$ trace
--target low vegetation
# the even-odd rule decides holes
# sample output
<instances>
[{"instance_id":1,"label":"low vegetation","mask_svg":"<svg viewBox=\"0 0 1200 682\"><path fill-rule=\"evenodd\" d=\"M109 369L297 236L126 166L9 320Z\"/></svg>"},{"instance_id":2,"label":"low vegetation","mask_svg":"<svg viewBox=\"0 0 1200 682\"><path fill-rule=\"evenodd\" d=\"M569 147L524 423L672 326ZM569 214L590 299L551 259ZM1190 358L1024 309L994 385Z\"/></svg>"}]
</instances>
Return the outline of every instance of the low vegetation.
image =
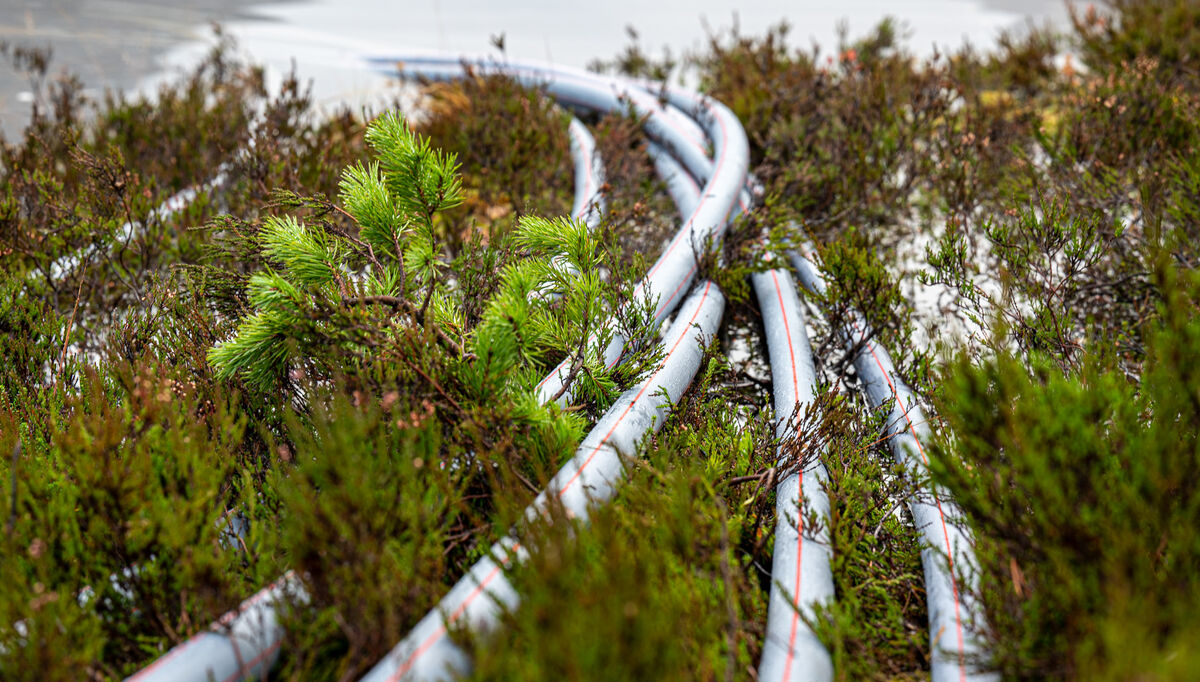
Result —
<instances>
[{"instance_id":1,"label":"low vegetation","mask_svg":"<svg viewBox=\"0 0 1200 682\"><path fill-rule=\"evenodd\" d=\"M31 125L0 148L0 619L0 679L119 679L139 669L290 569L309 594L290 605L276 678L355 679L387 651L506 530L574 449L593 420L657 360L645 311L621 305L678 221L645 153L637 121L615 115L591 120L608 172L609 214L595 235L571 222L567 116L542 95L496 75L426 87L420 116L320 115L296 78L268 93L261 70L233 58L226 40L189 77L146 102L112 94L90 102L75 79L51 76L47 53L6 45L2 52L36 92ZM629 462L626 487L588 523L559 517L530 529L528 562L511 573L523 600L495 632L454 634L473 654L477 679L751 679L763 648L776 482L821 445L829 475L829 530L837 598L810 623L831 651L838 680L925 679L930 656L918 535L902 503L917 491L896 469L880 435L881 419L859 397L850 357L831 328L853 307L863 311L938 420L929 476L957 500L977 543L984 665L1010 679L1191 680L1197 676L1200 496L1195 486L1200 428L1200 251L1199 8L1186 0L1114 0L1104 7L1075 7L1065 34L1033 26L982 45L917 59L894 20L825 52L792 49L785 24L757 36L718 32L702 52L678 59L744 122L764 200L726 236L717 276L731 303L698 377L662 428ZM775 442L760 320L745 279L803 236L815 241L831 283L828 295L807 300L822 395L796 440ZM576 358L580 386L567 409L539 405L535 383L564 358ZM661 78L678 60L651 55L634 42L600 70ZM601 321L613 312L638 349L611 370L598 361ZM195 195L173 214L155 208L180 191Z\"/></svg>"}]
</instances>

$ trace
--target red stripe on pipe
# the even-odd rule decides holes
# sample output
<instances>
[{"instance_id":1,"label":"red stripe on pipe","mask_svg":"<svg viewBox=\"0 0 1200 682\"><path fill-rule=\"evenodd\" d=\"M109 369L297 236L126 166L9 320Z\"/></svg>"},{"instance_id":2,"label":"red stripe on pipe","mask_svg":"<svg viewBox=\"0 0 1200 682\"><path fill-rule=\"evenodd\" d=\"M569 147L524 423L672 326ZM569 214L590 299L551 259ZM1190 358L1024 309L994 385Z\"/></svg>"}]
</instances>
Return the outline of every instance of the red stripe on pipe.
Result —
<instances>
[{"instance_id":1,"label":"red stripe on pipe","mask_svg":"<svg viewBox=\"0 0 1200 682\"><path fill-rule=\"evenodd\" d=\"M793 611L789 639L789 643L784 672L783 682L788 682L795 655L795 644L798 631L800 612L800 600L802 573L803 539L803 515L798 508L797 519L798 540L797 545L797 559L795 573L795 590L791 600L793 605ZM776 291L788 345L793 384L793 397L798 403L798 376L791 334L776 270L772 270L771 274ZM799 482L799 494L802 499L803 489L804 471L802 466L798 470ZM790 413L787 418L791 417Z\"/></svg>"},{"instance_id":2,"label":"red stripe on pipe","mask_svg":"<svg viewBox=\"0 0 1200 682\"><path fill-rule=\"evenodd\" d=\"M390 682L396 682L411 669L418 659L446 634L446 626L442 625L423 642L398 671L388 678ZM497 565L464 600L447 619L447 624L453 624L465 611L471 602L481 594L486 587L499 573L503 566ZM506 554L502 560L502 565L507 565L511 554ZM520 544L514 544L512 552L520 550Z\"/></svg>"},{"instance_id":3,"label":"red stripe on pipe","mask_svg":"<svg viewBox=\"0 0 1200 682\"><path fill-rule=\"evenodd\" d=\"M965 682L967 677L965 663L964 638L961 621L959 592L955 575L952 549L950 543L946 521L939 497L935 489L931 491L937 508L945 542L949 574L955 606L955 623L960 673L960 682ZM924 464L928 467L928 458L912 424L906 406L901 406L900 410L917 445L918 451ZM868 346L872 356L889 386L898 405L899 403L898 392L889 375L875 351L875 346L873 342ZM851 318L856 332L861 333L857 323Z\"/></svg>"},{"instance_id":4,"label":"red stripe on pipe","mask_svg":"<svg viewBox=\"0 0 1200 682\"><path fill-rule=\"evenodd\" d=\"M607 442L621 422L629 413L637 402L646 392L655 378L660 374L667 361L673 354L687 334L686 328L665 357L659 368L652 377L645 382L642 388L607 433L601 441L589 455L585 462L558 492L560 498L578 478L599 451ZM701 311L710 289L714 285L711 281L706 284L704 292L695 312L686 327L690 328Z\"/></svg>"},{"instance_id":5,"label":"red stripe on pipe","mask_svg":"<svg viewBox=\"0 0 1200 682\"><path fill-rule=\"evenodd\" d=\"M282 637L268 647L248 663L240 664L238 669L224 680L224 682L232 682L241 678L246 673L264 660L278 650L282 643Z\"/></svg>"},{"instance_id":6,"label":"red stripe on pipe","mask_svg":"<svg viewBox=\"0 0 1200 682\"><path fill-rule=\"evenodd\" d=\"M606 443L633 407L643 396L658 375L664 368L667 360L671 357L687 334L685 329L665 357L655 374L645 382L642 388L603 438L576 472L560 489L556 496L561 497L570 488L589 465L599 451ZM444 625L438 628L406 661L394 674L388 677L388 682L396 682L415 665L416 661L442 637L447 633ZM502 568L498 565L485 578L464 600L446 622L451 624L462 614L472 601L478 597L489 582L493 580ZM695 312L687 325L689 329L701 311L705 300L714 283L708 282ZM508 563L507 559L512 554L506 554L504 564ZM519 544L513 550L519 549Z\"/></svg>"},{"instance_id":7,"label":"red stripe on pipe","mask_svg":"<svg viewBox=\"0 0 1200 682\"><path fill-rule=\"evenodd\" d=\"M280 578L263 589L241 604L237 610L227 612L218 619L209 629L215 632L220 626L227 625L255 604L262 600L279 585L285 582L292 576L293 572L289 571ZM128 678L128 682L132 682L143 677L195 644L204 633L198 633L176 647L149 665ZM278 649L278 641L272 646Z\"/></svg>"}]
</instances>

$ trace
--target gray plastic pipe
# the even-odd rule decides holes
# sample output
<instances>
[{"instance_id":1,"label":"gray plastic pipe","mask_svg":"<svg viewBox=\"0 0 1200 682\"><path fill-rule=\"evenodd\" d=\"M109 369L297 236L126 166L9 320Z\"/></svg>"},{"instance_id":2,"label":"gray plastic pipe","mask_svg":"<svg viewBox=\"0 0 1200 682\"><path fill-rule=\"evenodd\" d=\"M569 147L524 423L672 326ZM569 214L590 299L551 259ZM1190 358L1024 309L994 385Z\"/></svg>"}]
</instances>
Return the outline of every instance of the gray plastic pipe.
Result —
<instances>
[{"instance_id":1,"label":"gray plastic pipe","mask_svg":"<svg viewBox=\"0 0 1200 682\"><path fill-rule=\"evenodd\" d=\"M834 600L834 591L827 526L805 532L803 511L799 503L801 495L821 518L829 518L829 503L823 487L827 474L824 465L818 460L786 476L776 487L776 526L766 635L757 677L764 682L800 681L825 682L833 679L832 658L804 619L814 617L816 605ZM802 310L791 274L787 270L778 269L752 274L751 279L757 296L765 330L773 382L777 438L795 438L797 420L814 400L816 377ZM782 454L777 466L783 466Z\"/></svg>"},{"instance_id":2,"label":"gray plastic pipe","mask_svg":"<svg viewBox=\"0 0 1200 682\"><path fill-rule=\"evenodd\" d=\"M591 231L597 228L606 208L606 203L602 188L605 182L605 173L602 159L596 148L594 139L587 127L573 116L568 127L568 133L575 174L575 187L574 200L571 214L574 219L583 221Z\"/></svg>"},{"instance_id":3,"label":"gray plastic pipe","mask_svg":"<svg viewBox=\"0 0 1200 682\"><path fill-rule=\"evenodd\" d=\"M829 503L822 484L828 475L820 460L783 478L776 488L776 527L767 622L762 658L757 677L765 682L800 681L823 682L833 679L832 657L804 620L813 616L816 604L833 601L834 591L827 529L822 528L805 536L800 498L801 493L820 517L829 518ZM777 438L783 439L796 436L792 415L800 415L814 399L815 371L801 307L792 276L784 269L753 274L751 280L759 301L769 353L774 389ZM649 153L681 212L686 214L699 198L699 185L678 160L657 145L650 145Z\"/></svg>"},{"instance_id":4,"label":"gray plastic pipe","mask_svg":"<svg viewBox=\"0 0 1200 682\"><path fill-rule=\"evenodd\" d=\"M684 111L698 123L712 141L716 159L699 204L634 291L635 301L654 301L656 322L663 322L695 279L699 259L695 249L709 239L718 242L746 180L749 160L748 142L738 119L727 107L710 99L669 92L667 96L687 107ZM434 56L417 54L368 59L382 70L435 79L462 78L464 66L485 73L502 73L532 87L540 87L563 104L600 111L620 111L631 107L643 120L647 135L678 157L690 159L692 165L707 162L706 149L695 141L677 116L668 115L658 100L627 80L603 77L582 71L534 63L496 63L484 58ZM569 387L563 391L563 384L570 373L571 358L567 358L538 385L539 397L545 402L556 396L558 405L566 405L573 398ZM628 340L617 333L601 356L608 367L617 364Z\"/></svg>"},{"instance_id":5,"label":"gray plastic pipe","mask_svg":"<svg viewBox=\"0 0 1200 682\"><path fill-rule=\"evenodd\" d=\"M925 485L922 495L910 499L909 509L926 545L922 552L932 654L932 682L992 682L1000 679L998 674L973 671L969 663L983 652L981 646L969 633L970 626L983 624L982 607L971 597L978 570L969 533L950 522L960 514L946 491ZM920 406L911 390L897 375L888 351L872 340L857 352L854 364L871 405L878 407L895 400L884 431L894 457L914 482L926 482L928 456L923 442L928 442L931 430ZM800 251L789 254L790 260L805 288L819 295L825 293L826 283L815 262L815 257L808 245L802 245ZM847 348L854 348L857 341L871 332L860 313L852 312L847 319L841 322L840 333ZM959 573L966 578L967 584L958 583Z\"/></svg>"},{"instance_id":6,"label":"gray plastic pipe","mask_svg":"<svg viewBox=\"0 0 1200 682\"><path fill-rule=\"evenodd\" d=\"M560 504L567 514L586 521L590 505L611 500L624 476L624 457L632 456L646 435L661 428L672 404L679 400L699 369L705 345L718 330L724 306L724 296L713 282L700 283L681 309L662 340L666 356L656 371L642 383L626 392L600 420L577 449L574 458L561 469L526 512L530 519L545 515L551 503ZM520 599L505 574L505 569L527 556L519 541L509 535L493 546L489 556L479 561L417 625L414 630L362 679L371 682L449 679L469 673L471 664L468 655L447 636L448 627L465 627L476 633L497 627L502 610L516 607Z\"/></svg>"},{"instance_id":7,"label":"gray plastic pipe","mask_svg":"<svg viewBox=\"0 0 1200 682\"><path fill-rule=\"evenodd\" d=\"M650 143L647 148L647 152L655 167L656 173L660 179L664 181L668 193L680 214L685 219L693 212L700 199L700 187L695 180L673 155L664 148L654 143Z\"/></svg>"},{"instance_id":8,"label":"gray plastic pipe","mask_svg":"<svg viewBox=\"0 0 1200 682\"><path fill-rule=\"evenodd\" d=\"M228 682L249 677L264 677L276 659L284 634L279 618L279 607L291 601L307 602L308 596L297 576L290 571L280 579L264 588L213 624L207 632L200 633L173 648L153 663L127 679L141 681L148 680L208 682L212 680Z\"/></svg>"},{"instance_id":9,"label":"gray plastic pipe","mask_svg":"<svg viewBox=\"0 0 1200 682\"><path fill-rule=\"evenodd\" d=\"M298 577L289 571L282 578L256 593L212 625L209 631L198 634L176 646L149 666L127 679L140 682L159 681L206 682L211 679L223 682L255 677L264 677L277 658L284 634L277 609L288 602L306 602L309 597ZM570 138L576 184L572 215L594 228L602 216L604 201L601 189L604 183L603 163L595 147L594 139L583 124L572 117L568 131Z\"/></svg>"}]
</instances>

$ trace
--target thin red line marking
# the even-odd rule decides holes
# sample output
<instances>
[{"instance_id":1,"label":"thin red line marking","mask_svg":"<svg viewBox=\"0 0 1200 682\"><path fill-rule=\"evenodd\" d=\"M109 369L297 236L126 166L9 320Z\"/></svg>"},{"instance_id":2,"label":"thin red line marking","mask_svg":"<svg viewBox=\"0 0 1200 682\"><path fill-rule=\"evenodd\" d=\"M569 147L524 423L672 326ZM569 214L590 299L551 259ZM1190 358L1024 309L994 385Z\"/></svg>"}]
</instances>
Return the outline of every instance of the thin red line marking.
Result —
<instances>
[{"instance_id":1,"label":"thin red line marking","mask_svg":"<svg viewBox=\"0 0 1200 682\"><path fill-rule=\"evenodd\" d=\"M202 638L213 634L229 637L226 633L219 632L220 628L235 620L253 606L267 597L272 590L289 579L294 572L289 571L280 578L253 595L241 604L237 609L226 612L215 622L210 626L209 630L194 635L169 651L161 657L129 678L130 682L144 677L154 670L188 649ZM277 648L282 640L277 640L272 646Z\"/></svg>"},{"instance_id":2,"label":"thin red line marking","mask_svg":"<svg viewBox=\"0 0 1200 682\"><path fill-rule=\"evenodd\" d=\"M803 518L798 505L797 522L797 559L795 573L795 590L792 600L793 608L788 649L784 672L783 682L788 682L795 655L795 644L798 632L801 584L802 577L803 537ZM790 328L779 282L776 270L772 270L771 274L775 288L785 331L790 359L793 384L793 399L798 405L798 375ZM804 469L801 467L798 473L799 479L799 494L803 496Z\"/></svg>"},{"instance_id":3,"label":"thin red line marking","mask_svg":"<svg viewBox=\"0 0 1200 682\"><path fill-rule=\"evenodd\" d=\"M496 566L464 600L447 619L446 623L440 626L421 644L398 670L388 678L389 682L396 682L413 667L419 658L426 652L442 637L446 634L446 625L454 623L465 611L471 602L481 594L486 587L499 573L503 565L507 565L511 553L506 553L501 564ZM513 544L512 553L520 549L520 544Z\"/></svg>"},{"instance_id":4,"label":"thin red line marking","mask_svg":"<svg viewBox=\"0 0 1200 682\"><path fill-rule=\"evenodd\" d=\"M949 577L950 577L955 608L955 623L960 673L960 682L965 682L966 678L964 640L961 622L959 591L953 569L953 558L945 516L935 488L932 492L942 528L947 555ZM879 357L876 352L874 343L870 343L868 347L872 356L885 379L898 405L900 405L898 393L890 375L885 369ZM906 422L924 464L928 467L928 458L919 439L909 416L907 406L900 406L900 411ZM856 332L861 334L858 323L851 317Z\"/></svg>"},{"instance_id":5,"label":"thin red line marking","mask_svg":"<svg viewBox=\"0 0 1200 682\"><path fill-rule=\"evenodd\" d=\"M558 491L557 496L561 498L587 467L594 457L605 444L634 406L642 397L665 366L666 362L674 353L682 341L688 336L688 332L703 308L703 304L713 284L710 280L706 286L704 292L696 310L681 335L676 341L653 376L644 383L642 388L625 410L575 473Z\"/></svg>"},{"instance_id":6,"label":"thin red line marking","mask_svg":"<svg viewBox=\"0 0 1200 682\"><path fill-rule=\"evenodd\" d=\"M249 662L240 666L237 670L224 680L224 682L231 682L235 680L241 679L243 675L247 673L266 658L274 653L282 645L282 639L277 639L275 642L265 649L257 656Z\"/></svg>"},{"instance_id":7,"label":"thin red line marking","mask_svg":"<svg viewBox=\"0 0 1200 682\"><path fill-rule=\"evenodd\" d=\"M606 443L633 407L643 396L655 379L665 367L667 360L672 356L688 333L703 307L704 302L713 284L708 282L696 310L684 331L676 341L653 376L646 381L642 388L596 447L568 481L557 491L557 497L561 498L590 464L598 452ZM388 677L388 682L396 682L415 665L416 661L427 651L447 632L444 624L428 637L393 675ZM501 566L496 566L464 600L447 620L447 624L452 624L481 593L488 583L492 581L500 571ZM503 562L507 563L508 554Z\"/></svg>"},{"instance_id":8,"label":"thin red line marking","mask_svg":"<svg viewBox=\"0 0 1200 682\"><path fill-rule=\"evenodd\" d=\"M672 293L659 307L656 311L656 319L670 304L670 303L690 281L698 266L694 263Z\"/></svg>"}]
</instances>

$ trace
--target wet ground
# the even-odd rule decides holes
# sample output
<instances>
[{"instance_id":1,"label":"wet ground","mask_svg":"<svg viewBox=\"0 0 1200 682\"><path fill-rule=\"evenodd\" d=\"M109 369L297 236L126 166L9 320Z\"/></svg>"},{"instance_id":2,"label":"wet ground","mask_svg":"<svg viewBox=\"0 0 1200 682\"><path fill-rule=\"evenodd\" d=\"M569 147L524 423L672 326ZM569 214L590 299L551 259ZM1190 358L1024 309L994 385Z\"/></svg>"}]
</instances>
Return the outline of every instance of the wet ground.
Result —
<instances>
[{"instance_id":1,"label":"wet ground","mask_svg":"<svg viewBox=\"0 0 1200 682\"><path fill-rule=\"evenodd\" d=\"M53 53L51 73L56 74L67 67L89 87L88 94L98 96L104 87L132 89L148 75L161 69L161 56L182 42L195 39L199 29L213 22L264 20L246 1L231 0L0 0L0 40L12 46L50 47ZM0 123L7 137L18 131L28 118L32 96L29 80L5 65L0 70Z\"/></svg>"},{"instance_id":2,"label":"wet ground","mask_svg":"<svg viewBox=\"0 0 1200 682\"><path fill-rule=\"evenodd\" d=\"M54 53L52 73L68 67L98 96L105 87L145 91L198 61L212 42L211 23L220 22L250 55L276 77L295 64L303 78L314 80L316 99L330 103L363 101L364 94L383 86L383 79L365 73L360 58L364 53L391 54L408 49L491 52L492 37L503 35L508 56L584 67L595 58L611 58L629 42L625 27L634 26L652 55L668 46L675 55L702 47L709 30L726 30L736 23L744 34L756 35L785 18L792 26L792 43L805 48L816 41L828 50L836 44L838 21L845 20L852 36L863 33L888 14L902 19L913 51L928 55L934 44L956 46L967 40L987 46L999 30L1020 25L1026 19L1064 21L1064 6L1053 0L843 0L836 3L812 0L609 0L600 11L594 5L543 0L500 2L491 0L315 0L280 2L221 0L0 0L0 41L23 46L50 46ZM32 95L29 83L5 65L0 69L0 128L10 137L27 122Z\"/></svg>"}]
</instances>

